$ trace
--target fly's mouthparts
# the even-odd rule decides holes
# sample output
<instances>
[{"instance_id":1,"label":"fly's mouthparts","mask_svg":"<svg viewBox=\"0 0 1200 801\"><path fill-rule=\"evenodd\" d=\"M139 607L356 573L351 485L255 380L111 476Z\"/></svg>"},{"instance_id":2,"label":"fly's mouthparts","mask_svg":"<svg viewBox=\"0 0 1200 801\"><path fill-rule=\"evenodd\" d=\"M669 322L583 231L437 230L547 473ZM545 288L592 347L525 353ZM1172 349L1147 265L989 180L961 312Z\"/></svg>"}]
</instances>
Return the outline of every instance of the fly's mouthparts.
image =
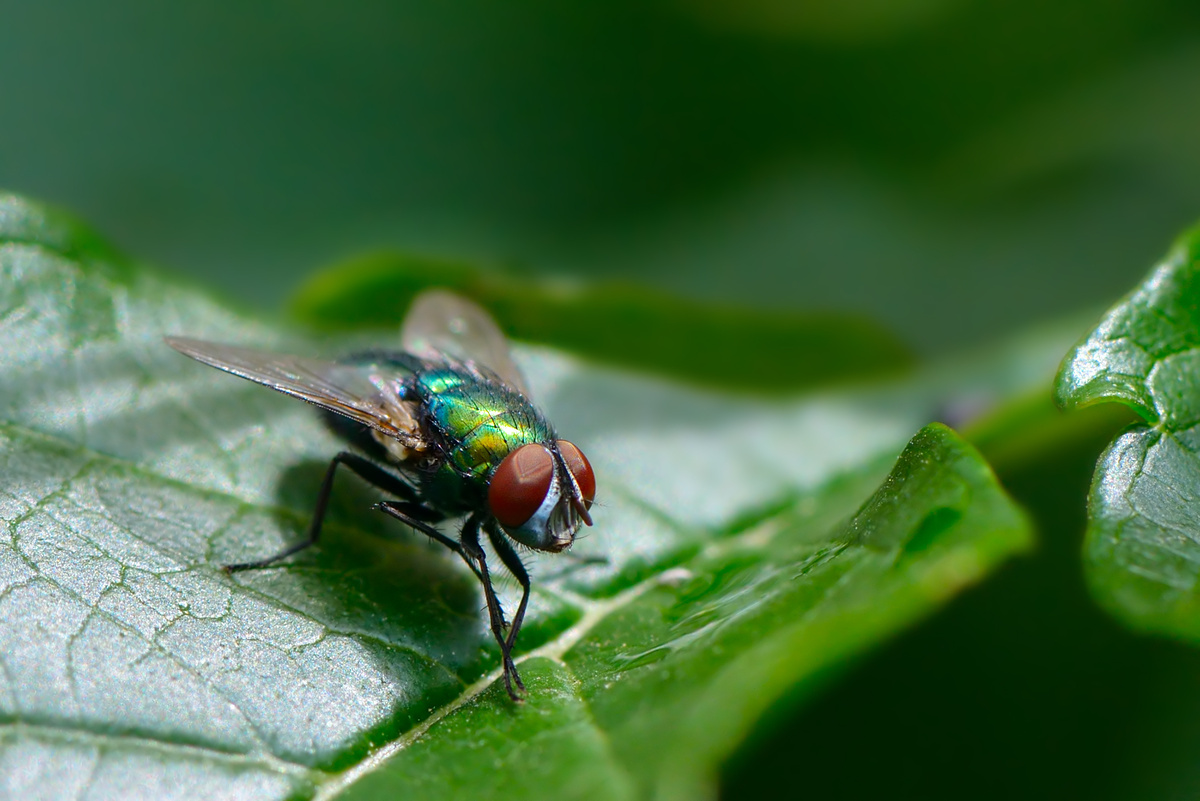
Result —
<instances>
[{"instance_id":1,"label":"fly's mouthparts","mask_svg":"<svg viewBox=\"0 0 1200 801\"><path fill-rule=\"evenodd\" d=\"M572 498L572 505L575 511L583 522L588 526L592 526L593 522L589 512L582 500L578 498Z\"/></svg>"}]
</instances>

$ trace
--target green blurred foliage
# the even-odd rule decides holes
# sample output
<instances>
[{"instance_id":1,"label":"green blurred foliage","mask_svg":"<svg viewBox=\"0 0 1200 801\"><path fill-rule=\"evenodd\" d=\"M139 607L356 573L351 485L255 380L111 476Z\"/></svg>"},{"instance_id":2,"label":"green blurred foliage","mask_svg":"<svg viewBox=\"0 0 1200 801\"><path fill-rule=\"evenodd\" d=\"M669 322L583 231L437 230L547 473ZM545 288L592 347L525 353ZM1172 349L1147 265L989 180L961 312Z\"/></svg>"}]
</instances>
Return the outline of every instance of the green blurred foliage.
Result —
<instances>
[{"instance_id":1,"label":"green blurred foliage","mask_svg":"<svg viewBox=\"0 0 1200 801\"><path fill-rule=\"evenodd\" d=\"M689 295L762 305L870 313L925 351L1002 332L1025 320L1112 299L1200 207L1199 123L1193 100L1200 77L1200 7L1186 0L957 0L854 3L688 0L492 4L480 2L236 3L51 0L8 7L0 31L0 186L60 203L112 233L127 252L199 274L237 297L274 304L314 268L371 247L516 263L533 272L593 279L634 278Z\"/></svg>"},{"instance_id":2,"label":"green blurred foliage","mask_svg":"<svg viewBox=\"0 0 1200 801\"><path fill-rule=\"evenodd\" d=\"M853 315L773 310L691 301L631 283L588 284L524 280L469 264L379 252L330 268L304 284L288 304L293 316L310 325L329 331L371 329L383 341L393 337L414 296L431 285L450 289L488 308L507 335L519 341L551 344L591 359L682 379L691 383L757 394L794 392L835 382L900 374L913 363L910 352L877 324Z\"/></svg>"}]
</instances>

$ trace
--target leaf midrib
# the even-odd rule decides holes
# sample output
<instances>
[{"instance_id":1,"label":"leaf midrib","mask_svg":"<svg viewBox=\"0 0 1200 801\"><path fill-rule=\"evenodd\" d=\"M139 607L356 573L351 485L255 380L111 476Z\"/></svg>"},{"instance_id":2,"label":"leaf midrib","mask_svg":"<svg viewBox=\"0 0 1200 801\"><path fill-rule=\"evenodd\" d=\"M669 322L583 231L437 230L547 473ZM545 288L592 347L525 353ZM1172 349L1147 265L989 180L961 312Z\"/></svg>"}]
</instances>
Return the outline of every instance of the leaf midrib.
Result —
<instances>
[{"instance_id":1,"label":"leaf midrib","mask_svg":"<svg viewBox=\"0 0 1200 801\"><path fill-rule=\"evenodd\" d=\"M670 585L672 571L685 568L670 566L610 597L596 600L562 589L553 590L557 597L580 607L583 613L578 621L544 644L515 658L517 665L538 658L552 660L574 677L574 671L563 657L589 633L613 614L655 589ZM498 667L476 680L456 698L439 708L411 729L339 774L325 774L326 778L319 782L313 801L329 801L360 779L383 766L388 760L415 743L440 721L472 702L503 676L503 669ZM768 541L778 533L778 515L736 535L715 540L685 561L711 559L726 551L751 544L758 547L764 538ZM605 730L597 725L590 706L584 696L576 692L575 698L583 707L593 728L611 755L611 744ZM633 777L622 767L623 774L632 783ZM620 765L613 754L613 766Z\"/></svg>"}]
</instances>

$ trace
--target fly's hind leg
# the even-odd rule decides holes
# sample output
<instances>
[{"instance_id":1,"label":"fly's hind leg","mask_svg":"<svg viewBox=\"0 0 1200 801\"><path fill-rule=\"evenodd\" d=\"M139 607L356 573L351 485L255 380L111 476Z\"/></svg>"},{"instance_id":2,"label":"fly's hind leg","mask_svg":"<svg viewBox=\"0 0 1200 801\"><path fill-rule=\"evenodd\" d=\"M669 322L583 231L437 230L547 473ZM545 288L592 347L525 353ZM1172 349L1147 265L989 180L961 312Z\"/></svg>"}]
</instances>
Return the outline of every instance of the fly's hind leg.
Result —
<instances>
[{"instance_id":1,"label":"fly's hind leg","mask_svg":"<svg viewBox=\"0 0 1200 801\"><path fill-rule=\"evenodd\" d=\"M416 490L406 482L365 457L349 452L341 452L332 459L322 482L310 524L304 539L267 558L254 561L222 566L229 573L266 567L295 554L313 545L318 541L338 465L344 465L373 486L411 502L415 502L418 497Z\"/></svg>"}]
</instances>

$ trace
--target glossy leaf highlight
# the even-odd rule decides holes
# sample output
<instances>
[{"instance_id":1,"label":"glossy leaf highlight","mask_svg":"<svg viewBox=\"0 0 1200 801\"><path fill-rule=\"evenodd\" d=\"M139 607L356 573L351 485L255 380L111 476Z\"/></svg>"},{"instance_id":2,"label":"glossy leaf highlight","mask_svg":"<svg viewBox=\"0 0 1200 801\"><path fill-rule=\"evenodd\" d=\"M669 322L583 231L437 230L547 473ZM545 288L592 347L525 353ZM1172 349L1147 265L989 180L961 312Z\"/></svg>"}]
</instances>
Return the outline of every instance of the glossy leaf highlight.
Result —
<instances>
[{"instance_id":1,"label":"glossy leaf highlight","mask_svg":"<svg viewBox=\"0 0 1200 801\"><path fill-rule=\"evenodd\" d=\"M1060 372L1056 391L1060 404L1068 408L1114 399L1133 408L1144 420L1121 435L1100 459L1089 498L1089 521L1085 551L1090 586L1099 601L1133 627L1200 640L1200 469L1200 230L1184 235L1144 282L1109 312L1096 329L1068 356Z\"/></svg>"}]
</instances>

